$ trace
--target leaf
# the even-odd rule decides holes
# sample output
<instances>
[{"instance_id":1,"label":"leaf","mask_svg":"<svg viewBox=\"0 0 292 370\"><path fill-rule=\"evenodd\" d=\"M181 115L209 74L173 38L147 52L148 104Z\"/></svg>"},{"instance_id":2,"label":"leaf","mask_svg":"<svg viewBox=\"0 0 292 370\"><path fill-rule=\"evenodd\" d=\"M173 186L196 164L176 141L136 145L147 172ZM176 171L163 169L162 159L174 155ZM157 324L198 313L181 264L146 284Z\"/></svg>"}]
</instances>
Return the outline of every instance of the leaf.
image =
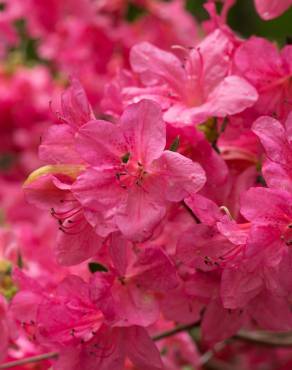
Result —
<instances>
[{"instance_id":1,"label":"leaf","mask_svg":"<svg viewBox=\"0 0 292 370\"><path fill-rule=\"evenodd\" d=\"M101 264L97 262L89 262L88 265L88 267L91 273L100 272L108 272L108 269L104 266Z\"/></svg>"},{"instance_id":2,"label":"leaf","mask_svg":"<svg viewBox=\"0 0 292 370\"><path fill-rule=\"evenodd\" d=\"M180 138L181 137L177 136L176 137L171 144L169 150L175 152L176 152L179 146L180 142Z\"/></svg>"}]
</instances>

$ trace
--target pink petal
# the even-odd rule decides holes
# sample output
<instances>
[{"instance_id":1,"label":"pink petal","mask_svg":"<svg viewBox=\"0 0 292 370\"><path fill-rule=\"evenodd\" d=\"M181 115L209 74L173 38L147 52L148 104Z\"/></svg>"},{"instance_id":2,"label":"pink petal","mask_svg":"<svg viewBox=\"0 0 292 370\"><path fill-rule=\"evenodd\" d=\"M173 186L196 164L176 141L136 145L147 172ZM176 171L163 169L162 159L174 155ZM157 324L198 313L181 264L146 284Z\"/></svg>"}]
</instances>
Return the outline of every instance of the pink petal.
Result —
<instances>
[{"instance_id":1,"label":"pink petal","mask_svg":"<svg viewBox=\"0 0 292 370\"><path fill-rule=\"evenodd\" d=\"M241 213L247 220L255 222L263 225L267 225L270 223L277 225L284 225L288 223L287 216L289 217L291 214L292 199L289 193L284 191L272 189L262 188L250 188L243 196L241 202Z\"/></svg>"},{"instance_id":2,"label":"pink petal","mask_svg":"<svg viewBox=\"0 0 292 370\"><path fill-rule=\"evenodd\" d=\"M243 78L236 76L228 76L221 81L207 97L205 103L193 108L189 108L179 103L172 106L164 115L166 121L170 122L174 122L189 124L198 124L213 116L222 118L227 116L237 114L254 105L258 98L258 94L254 87Z\"/></svg>"},{"instance_id":3,"label":"pink petal","mask_svg":"<svg viewBox=\"0 0 292 370\"><path fill-rule=\"evenodd\" d=\"M234 57L234 62L237 69L243 76L255 86L258 87L268 85L273 80L283 76L283 67L281 58L276 46L274 44L263 38L256 37L252 37L243 43L236 51Z\"/></svg>"},{"instance_id":4,"label":"pink petal","mask_svg":"<svg viewBox=\"0 0 292 370\"><path fill-rule=\"evenodd\" d=\"M156 160L153 164L158 175L165 178L165 196L170 201L180 201L189 195L196 193L202 188L206 181L205 172L199 164L184 156L178 153L170 151L164 151L158 160Z\"/></svg>"},{"instance_id":5,"label":"pink petal","mask_svg":"<svg viewBox=\"0 0 292 370\"><path fill-rule=\"evenodd\" d=\"M161 291L163 292L175 288L178 284L178 279L176 275L176 270L174 265L168 257L163 251L163 250L157 247L148 247L141 252L138 256L138 258L133 267L131 274L134 274L133 281L144 289L154 291Z\"/></svg>"},{"instance_id":6,"label":"pink petal","mask_svg":"<svg viewBox=\"0 0 292 370\"><path fill-rule=\"evenodd\" d=\"M121 157L128 151L120 127L110 122L98 120L96 121L91 121L84 125L79 129L76 141L76 148L85 161L94 166L110 168L117 166L121 163Z\"/></svg>"},{"instance_id":7,"label":"pink petal","mask_svg":"<svg viewBox=\"0 0 292 370\"><path fill-rule=\"evenodd\" d=\"M234 268L232 269L225 269L222 276L221 295L224 307L231 309L244 308L250 300L259 294L263 287L263 280L258 272L251 272L247 271L243 268Z\"/></svg>"},{"instance_id":8,"label":"pink petal","mask_svg":"<svg viewBox=\"0 0 292 370\"><path fill-rule=\"evenodd\" d=\"M139 162L146 166L161 155L166 143L166 129L165 124L162 119L162 115L160 106L152 101L148 100L143 100L138 103L128 106L121 117L120 124L121 122L121 128L127 144L128 152Z\"/></svg>"},{"instance_id":9,"label":"pink petal","mask_svg":"<svg viewBox=\"0 0 292 370\"><path fill-rule=\"evenodd\" d=\"M262 294L255 298L251 303L250 314L260 327L267 330L278 331L290 331L292 327L292 315L290 307L290 304L286 298L277 295L273 295L268 291L263 291Z\"/></svg>"},{"instance_id":10,"label":"pink petal","mask_svg":"<svg viewBox=\"0 0 292 370\"><path fill-rule=\"evenodd\" d=\"M177 322L181 324L193 323L199 320L201 316L201 312L203 308L203 304L197 299L187 294L184 289L180 287L169 294L165 295L160 302L162 312L165 319Z\"/></svg>"},{"instance_id":11,"label":"pink petal","mask_svg":"<svg viewBox=\"0 0 292 370\"><path fill-rule=\"evenodd\" d=\"M146 85L153 85L165 83L175 91L179 92L183 92L183 82L185 79L185 73L178 58L171 53L162 50L147 42L143 42L134 46L131 50L130 55L130 61L133 71L141 75L142 82Z\"/></svg>"},{"instance_id":12,"label":"pink petal","mask_svg":"<svg viewBox=\"0 0 292 370\"><path fill-rule=\"evenodd\" d=\"M134 325L138 325L146 327L155 323L159 317L159 306L157 300L152 293L147 293L144 289L139 287L133 282L129 282L123 286L119 283L115 285L112 289L112 293L118 319L115 324L117 326L122 326L122 327Z\"/></svg>"},{"instance_id":13,"label":"pink petal","mask_svg":"<svg viewBox=\"0 0 292 370\"><path fill-rule=\"evenodd\" d=\"M292 1L290 0L255 0L255 2L256 8L261 17L265 20L269 20L275 18L279 16L284 12L292 5Z\"/></svg>"},{"instance_id":14,"label":"pink petal","mask_svg":"<svg viewBox=\"0 0 292 370\"><path fill-rule=\"evenodd\" d=\"M75 150L74 135L74 131L68 125L62 124L54 125L49 128L43 137L42 135L41 144L39 147L39 155L41 160L48 163L58 164L59 163L82 163L80 156Z\"/></svg>"},{"instance_id":15,"label":"pink petal","mask_svg":"<svg viewBox=\"0 0 292 370\"><path fill-rule=\"evenodd\" d=\"M291 192L292 192L292 173L289 167L289 169L288 169L281 165L268 160L266 160L263 165L262 172L268 186L268 187L272 188L285 190Z\"/></svg>"},{"instance_id":16,"label":"pink petal","mask_svg":"<svg viewBox=\"0 0 292 370\"><path fill-rule=\"evenodd\" d=\"M237 76L228 76L211 92L207 99L207 102L203 106L198 108L198 112L202 111L208 112L209 116L224 117L228 115L231 115L242 112L245 109L254 105L258 98L257 92L253 86L249 84L246 80ZM194 108L193 112L194 116L193 118L195 123L196 109Z\"/></svg>"},{"instance_id":17,"label":"pink petal","mask_svg":"<svg viewBox=\"0 0 292 370\"><path fill-rule=\"evenodd\" d=\"M126 237L134 241L142 241L148 238L152 235L154 229L159 223L165 214L165 207L162 203L157 201L157 194L154 193L155 187L153 189L153 184L148 184L144 180L143 187L135 186L130 189L128 194L127 201L123 207L116 216L116 221L119 228L124 235Z\"/></svg>"},{"instance_id":18,"label":"pink petal","mask_svg":"<svg viewBox=\"0 0 292 370\"><path fill-rule=\"evenodd\" d=\"M69 181L72 182L72 179L68 177L61 174L47 174L39 177L30 183L28 184L24 184L24 191L25 195L29 202L39 208L47 210L53 208L57 210L63 209L68 207L68 202L63 202L67 200L72 201L72 194L68 191L62 189L63 185L67 185ZM72 202L69 206L72 209Z\"/></svg>"},{"instance_id":19,"label":"pink petal","mask_svg":"<svg viewBox=\"0 0 292 370\"><path fill-rule=\"evenodd\" d=\"M63 93L61 102L62 114L62 118L72 127L76 129L85 123L94 118L91 108L87 99L86 94L83 88L80 83L77 79L72 79L70 87Z\"/></svg>"},{"instance_id":20,"label":"pink petal","mask_svg":"<svg viewBox=\"0 0 292 370\"><path fill-rule=\"evenodd\" d=\"M111 171L102 171L93 169L89 169L79 176L73 185L72 189L73 193L83 206L85 217L99 235L106 236L112 231L116 231L115 218L117 211L117 207L125 203L127 196L127 192L118 185L115 176L115 172Z\"/></svg>"},{"instance_id":21,"label":"pink petal","mask_svg":"<svg viewBox=\"0 0 292 370\"><path fill-rule=\"evenodd\" d=\"M176 258L180 261L191 267L197 268L203 271L208 271L218 268L220 261L220 257L227 253L234 248L234 245L227 239L219 233L215 227L209 226L203 224L193 225L193 228L184 233L178 241L176 253Z\"/></svg>"},{"instance_id":22,"label":"pink petal","mask_svg":"<svg viewBox=\"0 0 292 370\"><path fill-rule=\"evenodd\" d=\"M119 328L112 329L103 325L93 339L86 343L67 347L61 349L56 365L59 369L66 370L91 370L95 369L102 370L123 370L126 355L123 334L123 330Z\"/></svg>"},{"instance_id":23,"label":"pink petal","mask_svg":"<svg viewBox=\"0 0 292 370\"><path fill-rule=\"evenodd\" d=\"M69 266L78 264L82 262L95 255L101 247L103 239L97 235L95 231L92 227L87 221L82 214L77 214L76 216L70 218L71 222L69 227L67 231L60 232L57 240L56 251L55 251L58 262L62 265Z\"/></svg>"},{"instance_id":24,"label":"pink petal","mask_svg":"<svg viewBox=\"0 0 292 370\"><path fill-rule=\"evenodd\" d=\"M203 40L197 47L202 57L203 62L203 66L202 73L204 95L208 95L226 76L230 67L230 56L233 46L227 34L219 29L217 29L206 37Z\"/></svg>"},{"instance_id":25,"label":"pink petal","mask_svg":"<svg viewBox=\"0 0 292 370\"><path fill-rule=\"evenodd\" d=\"M280 122L271 117L265 116L257 119L253 125L252 130L259 138L261 142L264 147L266 152L269 159L275 162L284 164L291 163L292 159L292 151L291 147L287 141L284 127L280 123Z\"/></svg>"},{"instance_id":26,"label":"pink petal","mask_svg":"<svg viewBox=\"0 0 292 370\"><path fill-rule=\"evenodd\" d=\"M129 358L133 363L135 367L140 370L156 370L163 369L163 367L159 352L154 343L145 329L138 326L132 326L134 327L127 328L125 333L126 337L127 355L128 353Z\"/></svg>"},{"instance_id":27,"label":"pink petal","mask_svg":"<svg viewBox=\"0 0 292 370\"><path fill-rule=\"evenodd\" d=\"M216 224L216 222L221 220L223 216L219 208L216 203L215 203L211 200L199 194L195 194L185 199L185 201L187 205L196 215L202 222L206 224L211 226Z\"/></svg>"},{"instance_id":28,"label":"pink petal","mask_svg":"<svg viewBox=\"0 0 292 370\"><path fill-rule=\"evenodd\" d=\"M212 346L217 342L221 341L230 337L235 334L241 328L244 318L244 314L240 314L239 310L230 310L224 309L220 301L218 300L214 300L209 304L205 313L201 327L202 331L203 340Z\"/></svg>"}]
</instances>

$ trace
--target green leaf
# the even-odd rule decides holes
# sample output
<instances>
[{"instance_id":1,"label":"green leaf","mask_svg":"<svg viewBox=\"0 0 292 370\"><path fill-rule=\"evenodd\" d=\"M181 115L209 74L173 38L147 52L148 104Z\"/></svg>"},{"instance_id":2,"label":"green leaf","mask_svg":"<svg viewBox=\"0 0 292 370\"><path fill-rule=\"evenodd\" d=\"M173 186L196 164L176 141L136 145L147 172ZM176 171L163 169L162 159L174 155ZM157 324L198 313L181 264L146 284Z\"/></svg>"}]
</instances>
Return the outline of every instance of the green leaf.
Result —
<instances>
[{"instance_id":1,"label":"green leaf","mask_svg":"<svg viewBox=\"0 0 292 370\"><path fill-rule=\"evenodd\" d=\"M104 266L101 264L97 262L89 262L88 265L88 267L91 273L100 272L108 272L108 269Z\"/></svg>"},{"instance_id":2,"label":"green leaf","mask_svg":"<svg viewBox=\"0 0 292 370\"><path fill-rule=\"evenodd\" d=\"M21 270L23 267L23 260L22 256L20 252L18 252L17 261L17 265Z\"/></svg>"},{"instance_id":3,"label":"green leaf","mask_svg":"<svg viewBox=\"0 0 292 370\"><path fill-rule=\"evenodd\" d=\"M169 150L175 152L176 152L180 144L180 138L181 137L177 136L176 137L171 144Z\"/></svg>"},{"instance_id":4,"label":"green leaf","mask_svg":"<svg viewBox=\"0 0 292 370\"><path fill-rule=\"evenodd\" d=\"M129 160L130 156L130 152L128 152L121 157L122 162L126 164Z\"/></svg>"},{"instance_id":5,"label":"green leaf","mask_svg":"<svg viewBox=\"0 0 292 370\"><path fill-rule=\"evenodd\" d=\"M147 14L146 9L145 9L130 2L128 5L127 11L126 14L126 20L130 23L135 21L141 17Z\"/></svg>"}]
</instances>

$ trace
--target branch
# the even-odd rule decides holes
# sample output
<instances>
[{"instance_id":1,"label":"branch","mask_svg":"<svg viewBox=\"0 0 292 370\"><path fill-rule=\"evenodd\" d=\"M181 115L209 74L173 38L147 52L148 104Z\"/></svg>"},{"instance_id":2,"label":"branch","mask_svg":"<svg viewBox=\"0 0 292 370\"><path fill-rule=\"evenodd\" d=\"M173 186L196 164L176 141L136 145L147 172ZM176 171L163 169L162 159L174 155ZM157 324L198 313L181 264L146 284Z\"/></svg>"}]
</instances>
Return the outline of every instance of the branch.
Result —
<instances>
[{"instance_id":1,"label":"branch","mask_svg":"<svg viewBox=\"0 0 292 370\"><path fill-rule=\"evenodd\" d=\"M255 331L250 332L242 330L231 338L243 341L260 345L275 347L292 347L292 332L281 332L275 333L271 332Z\"/></svg>"},{"instance_id":2,"label":"branch","mask_svg":"<svg viewBox=\"0 0 292 370\"><path fill-rule=\"evenodd\" d=\"M58 353L56 352L51 352L27 358L26 358L19 360L13 361L0 365L0 369L6 369L10 368L27 364L37 362L43 361L43 360L56 358L58 357Z\"/></svg>"},{"instance_id":3,"label":"branch","mask_svg":"<svg viewBox=\"0 0 292 370\"><path fill-rule=\"evenodd\" d=\"M26 358L23 359L10 362L0 365L0 369L6 369L14 367L23 365L25 364L37 362L48 359L53 359L58 357L58 352L49 352L51 353L46 353L44 354ZM190 324L178 326L170 330L163 332L152 337L153 341L158 341L181 332L189 330L193 328L198 325L198 323L194 324L193 322L192 324Z\"/></svg>"},{"instance_id":4,"label":"branch","mask_svg":"<svg viewBox=\"0 0 292 370\"><path fill-rule=\"evenodd\" d=\"M182 205L195 221L197 224L201 224L201 220L197 217L190 207L184 202L186 201L182 201L181 203Z\"/></svg>"},{"instance_id":5,"label":"branch","mask_svg":"<svg viewBox=\"0 0 292 370\"><path fill-rule=\"evenodd\" d=\"M167 337L172 336L181 332L190 330L198 326L199 323L197 322L198 323L194 323L183 325L177 326L174 328L156 335L152 337L153 342L154 341L158 341Z\"/></svg>"},{"instance_id":6,"label":"branch","mask_svg":"<svg viewBox=\"0 0 292 370\"><path fill-rule=\"evenodd\" d=\"M248 332L243 330L229 339L233 339L255 344L260 345L276 347L292 347L292 332L279 333L265 332ZM0 365L0 369L6 369L31 363L39 362L44 360L51 359L56 359L58 356L58 352L51 352L10 362ZM158 341L182 332L191 330L198 327L199 323L197 322L191 324L181 325L169 330L156 335L152 337L152 341ZM204 356L203 362L208 364L211 369L213 360L210 359L214 353L220 349L215 349L215 351L213 350L208 351ZM216 366L218 365L216 362Z\"/></svg>"}]
</instances>

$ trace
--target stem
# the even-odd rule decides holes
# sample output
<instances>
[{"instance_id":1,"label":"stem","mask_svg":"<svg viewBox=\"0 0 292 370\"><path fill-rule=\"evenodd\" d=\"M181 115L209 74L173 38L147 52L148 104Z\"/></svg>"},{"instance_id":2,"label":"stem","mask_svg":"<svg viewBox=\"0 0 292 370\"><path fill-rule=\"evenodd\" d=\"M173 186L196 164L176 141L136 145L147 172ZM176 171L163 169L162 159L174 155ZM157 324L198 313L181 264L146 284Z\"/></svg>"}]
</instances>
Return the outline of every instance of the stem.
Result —
<instances>
[{"instance_id":1,"label":"stem","mask_svg":"<svg viewBox=\"0 0 292 370\"><path fill-rule=\"evenodd\" d=\"M244 341L255 344L260 345L276 347L292 347L292 332L279 333L261 332L249 332L242 330L231 338L237 340ZM38 362L49 359L54 359L58 357L58 352L50 352L47 353L10 362L0 365L0 369L6 369L31 363ZM176 334L193 329L200 324L197 322L192 324L181 325L169 330L156 335L152 337L152 341L158 341ZM209 351L203 355L203 363L208 363L209 368L216 368L211 366L216 364L216 367L219 368L216 360L213 365L211 358L214 353L215 352L223 348L224 344L219 343L220 347L214 349Z\"/></svg>"},{"instance_id":2,"label":"stem","mask_svg":"<svg viewBox=\"0 0 292 370\"><path fill-rule=\"evenodd\" d=\"M189 206L183 201L181 203L182 205L195 221L197 224L201 224L201 220L197 217Z\"/></svg>"},{"instance_id":3,"label":"stem","mask_svg":"<svg viewBox=\"0 0 292 370\"><path fill-rule=\"evenodd\" d=\"M153 342L154 341L158 341L167 337L172 336L181 332L190 330L198 326L198 323L190 323L192 324L181 325L169 330L156 335L152 337Z\"/></svg>"},{"instance_id":4,"label":"stem","mask_svg":"<svg viewBox=\"0 0 292 370\"><path fill-rule=\"evenodd\" d=\"M10 368L27 364L37 362L43 361L43 360L56 358L58 357L58 353L56 352L51 352L27 358L26 358L19 360L13 361L0 365L0 369L6 369Z\"/></svg>"},{"instance_id":5,"label":"stem","mask_svg":"<svg viewBox=\"0 0 292 370\"><path fill-rule=\"evenodd\" d=\"M273 333L271 332L259 332L255 331L253 332L249 332L242 330L237 334L232 337L234 339L265 346L278 347L292 347L292 332Z\"/></svg>"}]
</instances>

